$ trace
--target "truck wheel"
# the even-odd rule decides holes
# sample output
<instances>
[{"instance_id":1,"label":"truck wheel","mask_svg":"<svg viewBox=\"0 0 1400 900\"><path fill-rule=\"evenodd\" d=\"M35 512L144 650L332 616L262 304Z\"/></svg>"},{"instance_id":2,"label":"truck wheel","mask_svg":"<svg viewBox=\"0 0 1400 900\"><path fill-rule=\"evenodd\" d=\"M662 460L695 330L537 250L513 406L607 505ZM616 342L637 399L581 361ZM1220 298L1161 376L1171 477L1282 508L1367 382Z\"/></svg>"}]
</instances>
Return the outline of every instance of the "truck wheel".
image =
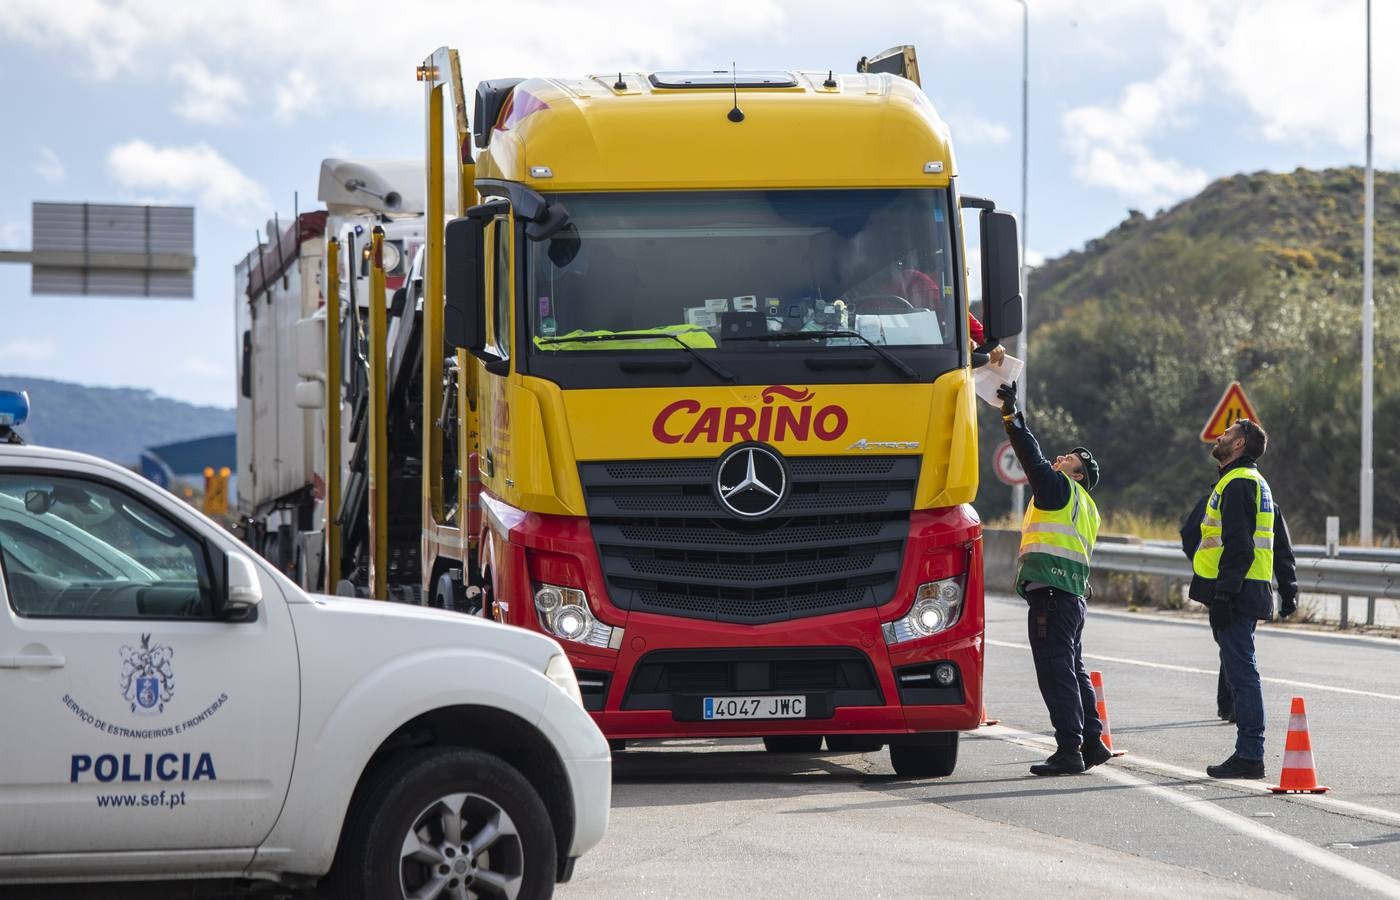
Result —
<instances>
[{"instance_id":1,"label":"truck wheel","mask_svg":"<svg viewBox=\"0 0 1400 900\"><path fill-rule=\"evenodd\" d=\"M958 755L958 732L951 732L947 744L934 746L906 745L902 746L893 744L889 748L891 763L894 770L900 776L913 778L934 777L943 777L951 775L956 767Z\"/></svg>"},{"instance_id":2,"label":"truck wheel","mask_svg":"<svg viewBox=\"0 0 1400 900\"><path fill-rule=\"evenodd\" d=\"M451 574L445 572L437 579L434 590L432 607L457 612L463 612L467 609L463 590Z\"/></svg>"},{"instance_id":3,"label":"truck wheel","mask_svg":"<svg viewBox=\"0 0 1400 900\"><path fill-rule=\"evenodd\" d=\"M402 753L389 761L356 793L329 879L330 896L368 900L402 897L504 898L532 900L552 896L558 859L555 838L548 813L534 788L519 772L495 756L472 750L430 748Z\"/></svg>"},{"instance_id":4,"label":"truck wheel","mask_svg":"<svg viewBox=\"0 0 1400 900\"><path fill-rule=\"evenodd\" d=\"M794 754L799 753L815 753L820 752L822 745L822 735L780 735L778 736L764 736L763 741L765 750L770 753Z\"/></svg>"}]
</instances>

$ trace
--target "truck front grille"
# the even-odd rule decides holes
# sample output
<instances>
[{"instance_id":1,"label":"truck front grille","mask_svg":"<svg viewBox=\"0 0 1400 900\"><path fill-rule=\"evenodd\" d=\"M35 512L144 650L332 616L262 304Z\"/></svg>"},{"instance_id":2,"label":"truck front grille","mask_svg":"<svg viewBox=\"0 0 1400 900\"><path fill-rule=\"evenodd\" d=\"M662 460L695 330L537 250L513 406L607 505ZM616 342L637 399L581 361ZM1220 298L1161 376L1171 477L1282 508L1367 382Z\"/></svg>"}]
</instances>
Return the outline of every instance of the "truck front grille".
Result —
<instances>
[{"instance_id":1,"label":"truck front grille","mask_svg":"<svg viewBox=\"0 0 1400 900\"><path fill-rule=\"evenodd\" d=\"M876 606L891 599L899 573L918 476L918 457L804 457L787 459L792 488L782 508L760 523L741 520L724 511L712 489L717 458L583 463L579 464L591 525L612 603L631 610L718 621L759 624Z\"/></svg>"}]
</instances>

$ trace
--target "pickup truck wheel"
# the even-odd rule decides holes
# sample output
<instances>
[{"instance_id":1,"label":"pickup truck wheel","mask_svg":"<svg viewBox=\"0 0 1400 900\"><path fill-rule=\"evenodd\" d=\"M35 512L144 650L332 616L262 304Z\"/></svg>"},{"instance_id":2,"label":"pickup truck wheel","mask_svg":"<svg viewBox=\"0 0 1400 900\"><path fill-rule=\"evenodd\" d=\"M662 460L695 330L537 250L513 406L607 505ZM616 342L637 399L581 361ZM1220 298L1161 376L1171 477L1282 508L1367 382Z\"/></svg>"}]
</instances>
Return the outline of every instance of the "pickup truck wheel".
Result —
<instances>
[{"instance_id":1,"label":"pickup truck wheel","mask_svg":"<svg viewBox=\"0 0 1400 900\"><path fill-rule=\"evenodd\" d=\"M494 756L476 751L433 748L405 753L389 761L360 792L350 814L330 878L334 897L361 898L501 898L532 900L552 895L557 865L557 850L549 815L535 790L519 772Z\"/></svg>"}]
</instances>

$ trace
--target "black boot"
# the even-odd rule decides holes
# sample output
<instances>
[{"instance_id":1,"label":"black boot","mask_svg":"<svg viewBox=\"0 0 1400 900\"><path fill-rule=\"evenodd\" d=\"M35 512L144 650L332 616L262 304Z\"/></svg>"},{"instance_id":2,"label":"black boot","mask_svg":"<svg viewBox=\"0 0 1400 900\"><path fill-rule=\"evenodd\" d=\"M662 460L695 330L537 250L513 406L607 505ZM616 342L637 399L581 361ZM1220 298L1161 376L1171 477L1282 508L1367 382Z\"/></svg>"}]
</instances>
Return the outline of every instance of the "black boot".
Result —
<instances>
[{"instance_id":1,"label":"black boot","mask_svg":"<svg viewBox=\"0 0 1400 900\"><path fill-rule=\"evenodd\" d=\"M1259 780L1265 777L1264 765L1262 760L1244 760L1233 754L1221 764L1207 767L1206 772L1209 777L1220 779L1238 779Z\"/></svg>"},{"instance_id":2,"label":"black boot","mask_svg":"<svg viewBox=\"0 0 1400 900\"><path fill-rule=\"evenodd\" d=\"M1090 739L1086 739L1081 750L1084 766L1086 770L1109 761L1112 757L1112 751L1104 744L1100 735Z\"/></svg>"},{"instance_id":3,"label":"black boot","mask_svg":"<svg viewBox=\"0 0 1400 900\"><path fill-rule=\"evenodd\" d=\"M1085 760L1078 750L1062 748L1058 750L1043 763L1033 765L1029 768L1031 773L1038 776L1048 776L1082 774L1085 770Z\"/></svg>"}]
</instances>

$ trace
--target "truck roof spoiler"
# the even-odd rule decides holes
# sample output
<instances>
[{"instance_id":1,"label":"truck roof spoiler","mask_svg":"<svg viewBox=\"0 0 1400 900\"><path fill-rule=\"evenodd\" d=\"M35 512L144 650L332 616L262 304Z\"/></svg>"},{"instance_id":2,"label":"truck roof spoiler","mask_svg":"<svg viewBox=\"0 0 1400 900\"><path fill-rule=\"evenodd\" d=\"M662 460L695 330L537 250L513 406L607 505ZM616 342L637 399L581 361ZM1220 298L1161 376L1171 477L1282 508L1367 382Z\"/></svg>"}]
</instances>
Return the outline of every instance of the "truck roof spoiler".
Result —
<instances>
[{"instance_id":1,"label":"truck roof spoiler","mask_svg":"<svg viewBox=\"0 0 1400 900\"><path fill-rule=\"evenodd\" d=\"M331 212L343 215L365 214L400 216L422 215L426 207L425 167L421 160L348 160L328 157L321 162L317 197Z\"/></svg>"},{"instance_id":2,"label":"truck roof spoiler","mask_svg":"<svg viewBox=\"0 0 1400 900\"><path fill-rule=\"evenodd\" d=\"M871 57L861 57L857 64L857 73L887 73L906 78L921 87L920 75L914 45L897 45Z\"/></svg>"}]
</instances>

